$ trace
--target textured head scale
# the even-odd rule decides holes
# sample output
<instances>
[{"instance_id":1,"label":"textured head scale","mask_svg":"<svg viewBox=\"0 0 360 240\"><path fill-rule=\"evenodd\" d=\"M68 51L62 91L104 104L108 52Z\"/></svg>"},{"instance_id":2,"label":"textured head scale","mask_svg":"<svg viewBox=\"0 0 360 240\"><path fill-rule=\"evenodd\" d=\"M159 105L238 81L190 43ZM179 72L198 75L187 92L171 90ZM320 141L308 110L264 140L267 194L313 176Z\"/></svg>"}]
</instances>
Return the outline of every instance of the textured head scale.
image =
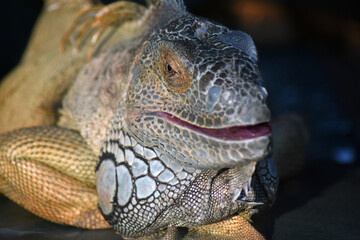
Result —
<instances>
[{"instance_id":1,"label":"textured head scale","mask_svg":"<svg viewBox=\"0 0 360 240\"><path fill-rule=\"evenodd\" d=\"M267 126L260 124L270 122L270 113L266 105L266 91L263 86L257 64L257 55L255 47L250 36L240 31L232 31L223 26L198 17L187 14L154 31L145 44L138 63L134 69L134 75L129 89L128 102L129 130L145 145L156 142L159 146L158 152L166 152L173 158L185 164L197 168L211 168L228 167L259 160L266 155L269 141L269 130ZM163 150L161 146L167 146ZM254 126L247 128L243 126Z\"/></svg>"}]
</instances>

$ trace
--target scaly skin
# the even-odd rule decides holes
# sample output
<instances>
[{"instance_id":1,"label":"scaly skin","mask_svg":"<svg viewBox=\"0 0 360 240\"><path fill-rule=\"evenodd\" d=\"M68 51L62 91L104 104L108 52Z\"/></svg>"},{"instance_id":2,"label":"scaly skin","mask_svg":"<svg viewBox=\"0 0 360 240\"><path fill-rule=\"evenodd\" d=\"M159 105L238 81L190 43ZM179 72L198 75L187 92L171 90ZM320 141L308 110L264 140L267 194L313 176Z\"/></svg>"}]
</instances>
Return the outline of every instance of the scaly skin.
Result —
<instances>
[{"instance_id":1,"label":"scaly skin","mask_svg":"<svg viewBox=\"0 0 360 240\"><path fill-rule=\"evenodd\" d=\"M106 228L109 224L122 235L128 237L175 239L263 239L248 221L251 215L273 203L277 186L277 176L273 160L270 156L270 112L266 104L267 95L257 65L257 53L251 38L243 32L230 30L222 25L194 16L187 12L181 1L168 1L154 1L146 8L133 3L120 2L104 7L94 7L86 1L79 1L80 6L87 6L59 44L65 53L54 53L55 43L40 45L47 38L46 31L56 22L65 34L65 27L60 24L62 13L66 21L76 18L75 10L81 8L67 1L49 1L28 53L32 63L36 57L41 64L34 66L26 56L21 66L8 77L0 89L7 97L0 99L0 109L3 133L0 138L0 192L30 211L53 222L87 228ZM88 29L96 28L90 42ZM67 44L79 46L77 52ZM22 96L30 96L32 105ZM20 121L11 122L15 115ZM61 103L60 110L54 107Z\"/></svg>"}]
</instances>

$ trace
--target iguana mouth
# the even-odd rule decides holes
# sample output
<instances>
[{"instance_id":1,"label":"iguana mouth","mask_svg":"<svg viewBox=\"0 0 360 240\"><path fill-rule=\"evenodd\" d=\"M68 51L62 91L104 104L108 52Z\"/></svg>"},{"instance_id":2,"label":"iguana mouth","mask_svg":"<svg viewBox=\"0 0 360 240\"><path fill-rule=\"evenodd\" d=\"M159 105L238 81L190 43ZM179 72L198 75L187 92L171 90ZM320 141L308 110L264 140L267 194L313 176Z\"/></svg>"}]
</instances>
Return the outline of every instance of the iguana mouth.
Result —
<instances>
[{"instance_id":1,"label":"iguana mouth","mask_svg":"<svg viewBox=\"0 0 360 240\"><path fill-rule=\"evenodd\" d=\"M180 119L176 117L171 114L163 112L159 112L155 114L175 124L180 126L202 134L208 136L218 139L224 140L228 140L237 141L251 139L259 137L266 136L270 134L271 130L270 126L268 122L252 125L234 126L222 128L208 128L200 127Z\"/></svg>"}]
</instances>

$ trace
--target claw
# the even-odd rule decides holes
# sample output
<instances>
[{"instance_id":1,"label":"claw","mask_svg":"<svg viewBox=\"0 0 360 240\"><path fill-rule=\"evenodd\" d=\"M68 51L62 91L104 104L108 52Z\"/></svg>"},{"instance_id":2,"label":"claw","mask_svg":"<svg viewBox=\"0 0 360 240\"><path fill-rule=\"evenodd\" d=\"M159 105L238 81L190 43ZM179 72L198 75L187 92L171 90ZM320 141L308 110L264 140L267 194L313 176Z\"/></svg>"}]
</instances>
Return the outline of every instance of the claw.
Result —
<instances>
[{"instance_id":1,"label":"claw","mask_svg":"<svg viewBox=\"0 0 360 240\"><path fill-rule=\"evenodd\" d=\"M232 200L233 202L238 201L246 202L244 200L247 196L250 190L251 182L252 178L251 177L239 188L235 189L234 194Z\"/></svg>"},{"instance_id":2,"label":"claw","mask_svg":"<svg viewBox=\"0 0 360 240\"><path fill-rule=\"evenodd\" d=\"M252 207L263 205L263 203L261 202L257 202L247 201L237 200L240 202L245 203L250 207L248 208L254 208Z\"/></svg>"},{"instance_id":3,"label":"claw","mask_svg":"<svg viewBox=\"0 0 360 240\"><path fill-rule=\"evenodd\" d=\"M242 191L241 189L235 189L233 199L232 197L232 202L233 202L237 201L240 196L240 195Z\"/></svg>"}]
</instances>

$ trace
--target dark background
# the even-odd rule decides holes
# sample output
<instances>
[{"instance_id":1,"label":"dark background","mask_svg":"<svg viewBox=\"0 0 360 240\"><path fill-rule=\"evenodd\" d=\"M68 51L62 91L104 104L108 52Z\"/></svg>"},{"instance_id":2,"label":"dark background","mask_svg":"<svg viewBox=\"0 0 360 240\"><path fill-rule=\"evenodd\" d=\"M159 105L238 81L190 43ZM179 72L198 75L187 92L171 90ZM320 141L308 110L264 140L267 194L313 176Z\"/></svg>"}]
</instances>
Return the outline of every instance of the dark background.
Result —
<instances>
[{"instance_id":1,"label":"dark background","mask_svg":"<svg viewBox=\"0 0 360 240\"><path fill-rule=\"evenodd\" d=\"M280 185L277 203L272 210L254 219L255 226L270 239L360 239L360 99L360 7L356 0L352 1L300 0L291 1L279 0L225 0L219 1L189 0L185 2L191 12L217 21L233 29L240 29L250 34L257 46L260 58L260 66L269 94L269 101L274 117L286 113L296 113L302 116L306 123L311 136L304 169L298 174L282 181ZM93 239L97 238L120 239L111 231L88 231L51 224L28 213L0 195L0 239ZM1 54L0 77L5 76L19 61L42 5L41 1L31 0L2 1L0 19L0 49Z\"/></svg>"}]
</instances>

